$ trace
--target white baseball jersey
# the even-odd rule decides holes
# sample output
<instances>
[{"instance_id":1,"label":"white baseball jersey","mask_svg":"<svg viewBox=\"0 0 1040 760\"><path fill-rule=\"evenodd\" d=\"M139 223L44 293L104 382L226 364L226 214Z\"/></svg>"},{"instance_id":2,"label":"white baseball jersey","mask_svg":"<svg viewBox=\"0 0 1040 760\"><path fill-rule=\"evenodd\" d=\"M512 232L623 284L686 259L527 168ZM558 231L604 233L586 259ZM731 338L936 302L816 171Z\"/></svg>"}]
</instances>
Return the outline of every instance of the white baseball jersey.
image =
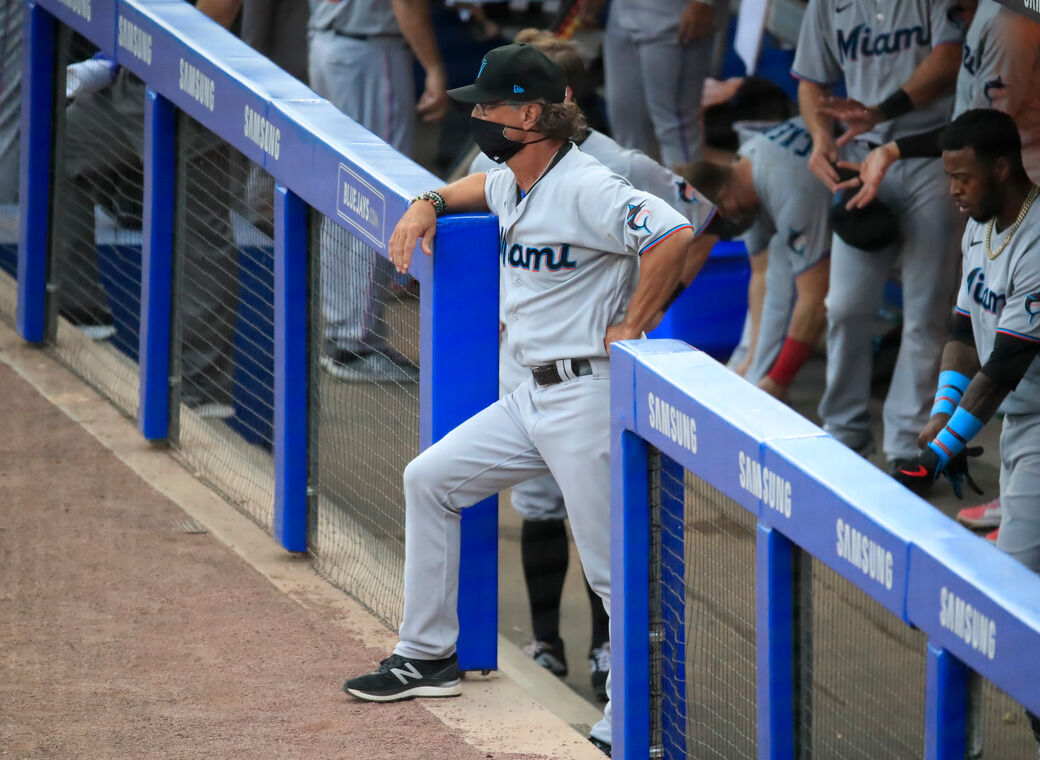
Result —
<instances>
[{"instance_id":1,"label":"white baseball jersey","mask_svg":"<svg viewBox=\"0 0 1040 760\"><path fill-rule=\"evenodd\" d=\"M577 146L582 152L598 160L612 172L624 178L636 189L646 191L664 200L687 218L698 235L714 216L717 208L682 177L640 151L624 148L610 137L596 130L591 130L586 139ZM485 172L500 166L482 153L478 153L469 166L469 173Z\"/></svg>"},{"instance_id":2,"label":"white baseball jersey","mask_svg":"<svg viewBox=\"0 0 1040 760\"><path fill-rule=\"evenodd\" d=\"M639 257L677 232L691 227L689 221L658 197L638 189L569 143L565 153L522 198L513 174L508 168L491 169L486 175L485 194L489 210L500 218L500 311L504 318L506 350L524 366L543 365L560 359L606 357L604 338L607 328L622 321L638 281ZM583 293L587 300L576 304L574 293Z\"/></svg>"},{"instance_id":3,"label":"white baseball jersey","mask_svg":"<svg viewBox=\"0 0 1040 760\"><path fill-rule=\"evenodd\" d=\"M616 14L619 26L631 35L635 41L642 41L665 38L677 40L681 13L690 0L614 0L611 7L611 14ZM714 6L714 0L696 0L704 4Z\"/></svg>"},{"instance_id":4,"label":"white baseball jersey","mask_svg":"<svg viewBox=\"0 0 1040 760\"><path fill-rule=\"evenodd\" d=\"M972 108L994 108L1009 114L1015 121L1021 135L1023 161L1027 172L1034 181L1040 180L1040 24L1023 15L1003 7L994 0L980 0L977 11L965 39L962 64L957 81L954 117Z\"/></svg>"},{"instance_id":5,"label":"white baseball jersey","mask_svg":"<svg viewBox=\"0 0 1040 760\"><path fill-rule=\"evenodd\" d=\"M844 77L849 96L869 105L877 105L904 85L933 48L945 44L961 44L962 33L948 16L951 0L811 0L803 20L791 73L798 78L824 85L833 85ZM899 118L879 124L874 130L861 136L862 140L880 144L906 135L939 128L948 122L953 102L952 91Z\"/></svg>"},{"instance_id":6,"label":"white baseball jersey","mask_svg":"<svg viewBox=\"0 0 1040 760\"><path fill-rule=\"evenodd\" d=\"M350 36L399 36L401 32L389 0L310 0L311 13L307 28L314 31L330 30Z\"/></svg>"},{"instance_id":7,"label":"white baseball jersey","mask_svg":"<svg viewBox=\"0 0 1040 760\"><path fill-rule=\"evenodd\" d=\"M738 154L751 160L753 185L761 203L761 211L754 227L743 237L751 255L758 253L768 244L770 257L781 256L789 261L791 270L796 276L814 265L829 254L831 239L828 214L831 199L829 191L808 169L808 156L812 148L812 140L801 117L795 117L751 138L740 147Z\"/></svg>"},{"instance_id":8,"label":"white baseball jersey","mask_svg":"<svg viewBox=\"0 0 1040 760\"><path fill-rule=\"evenodd\" d=\"M1040 202L1036 202L1002 253L994 261L987 256L985 239L988 222L979 223L969 219L962 240L963 265L961 286L958 292L956 310L961 314L970 317L979 360L984 364L991 354L997 333L1003 333L1034 342L1040 343ZM1025 414L1040 413L1040 356L1032 363L1015 391L1006 398L1001 407L1005 414ZM1009 232L1010 227L999 234L994 229L990 243L991 250L998 250Z\"/></svg>"}]
</instances>

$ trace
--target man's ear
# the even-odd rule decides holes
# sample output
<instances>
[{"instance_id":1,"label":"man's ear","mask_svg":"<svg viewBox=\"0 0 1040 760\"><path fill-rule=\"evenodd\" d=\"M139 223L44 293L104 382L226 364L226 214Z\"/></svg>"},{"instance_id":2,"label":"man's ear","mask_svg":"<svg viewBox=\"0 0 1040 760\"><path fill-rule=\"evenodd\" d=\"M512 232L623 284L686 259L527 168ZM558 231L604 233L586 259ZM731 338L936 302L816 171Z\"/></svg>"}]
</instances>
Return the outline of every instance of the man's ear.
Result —
<instances>
[{"instance_id":1,"label":"man's ear","mask_svg":"<svg viewBox=\"0 0 1040 760\"><path fill-rule=\"evenodd\" d=\"M1001 156L994 161L993 170L993 174L995 179L1000 182L1006 182L1011 176L1011 166L1010 161L1006 156Z\"/></svg>"},{"instance_id":2,"label":"man's ear","mask_svg":"<svg viewBox=\"0 0 1040 760\"><path fill-rule=\"evenodd\" d=\"M527 129L533 129L538 120L543 109L542 105L538 103L528 103L523 106L522 111L522 126Z\"/></svg>"}]
</instances>

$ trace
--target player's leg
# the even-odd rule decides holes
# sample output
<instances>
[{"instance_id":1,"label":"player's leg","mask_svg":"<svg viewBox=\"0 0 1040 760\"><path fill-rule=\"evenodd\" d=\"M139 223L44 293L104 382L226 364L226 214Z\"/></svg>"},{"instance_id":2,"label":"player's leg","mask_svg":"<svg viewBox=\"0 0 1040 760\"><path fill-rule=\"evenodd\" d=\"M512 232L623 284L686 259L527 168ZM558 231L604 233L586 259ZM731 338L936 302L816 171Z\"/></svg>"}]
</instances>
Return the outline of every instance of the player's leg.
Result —
<instances>
[{"instance_id":1,"label":"player's leg","mask_svg":"<svg viewBox=\"0 0 1040 760\"><path fill-rule=\"evenodd\" d=\"M616 14L612 13L604 35L603 52L607 115L613 138L624 147L638 149L652 156L658 155L653 126L648 114L637 46L626 31L620 28L615 19Z\"/></svg>"},{"instance_id":2,"label":"player's leg","mask_svg":"<svg viewBox=\"0 0 1040 760\"><path fill-rule=\"evenodd\" d=\"M871 344L871 323L881 304L883 289L894 255L893 251L868 252L851 247L835 235L832 242L828 295L825 301L827 312L827 352L826 385L818 409L825 429L841 442L859 453L869 455L874 447L868 408L872 365Z\"/></svg>"},{"instance_id":3,"label":"player's leg","mask_svg":"<svg viewBox=\"0 0 1040 760\"><path fill-rule=\"evenodd\" d=\"M898 163L885 179L881 189L898 188L902 193L881 196L900 216L902 240L900 257L903 287L903 322L901 344L884 407L884 451L889 462L917 455L917 435L928 421L958 275L960 262L958 243L962 227L945 193L947 181L940 160L914 159Z\"/></svg>"},{"instance_id":4,"label":"player's leg","mask_svg":"<svg viewBox=\"0 0 1040 760\"><path fill-rule=\"evenodd\" d=\"M643 79L642 88L660 153L661 163L670 167L701 159L703 144L703 134L700 109L704 82L709 72L714 37L708 37L684 46L673 40L658 40L643 43L638 46L640 72Z\"/></svg>"},{"instance_id":5,"label":"player's leg","mask_svg":"<svg viewBox=\"0 0 1040 760\"><path fill-rule=\"evenodd\" d=\"M601 599L586 581L585 586L589 598L591 611L591 631L589 655L590 677L592 687L598 699L604 702L608 700L607 681L609 676L611 663L611 650L609 636L609 617Z\"/></svg>"},{"instance_id":6,"label":"player's leg","mask_svg":"<svg viewBox=\"0 0 1040 760\"><path fill-rule=\"evenodd\" d=\"M563 492L572 531L587 581L602 601L607 616L610 611L610 380L605 374L583 377L541 390L542 415L534 438ZM610 704L608 700L603 719L592 729L592 736L602 742L610 744Z\"/></svg>"},{"instance_id":7,"label":"player's leg","mask_svg":"<svg viewBox=\"0 0 1040 760\"><path fill-rule=\"evenodd\" d=\"M233 414L232 389L233 383L232 348L239 289L237 251L230 222L229 157L227 147L216 137L200 126L189 124L183 146L186 153L185 202L184 291L180 304L183 339L181 358L181 401L208 416L227 417Z\"/></svg>"},{"instance_id":8,"label":"player's leg","mask_svg":"<svg viewBox=\"0 0 1040 760\"><path fill-rule=\"evenodd\" d=\"M768 261L765 274L765 284L755 352L744 378L755 385L770 370L780 351L786 336L796 293L795 274L790 263L780 250L772 250L764 257Z\"/></svg>"}]
</instances>

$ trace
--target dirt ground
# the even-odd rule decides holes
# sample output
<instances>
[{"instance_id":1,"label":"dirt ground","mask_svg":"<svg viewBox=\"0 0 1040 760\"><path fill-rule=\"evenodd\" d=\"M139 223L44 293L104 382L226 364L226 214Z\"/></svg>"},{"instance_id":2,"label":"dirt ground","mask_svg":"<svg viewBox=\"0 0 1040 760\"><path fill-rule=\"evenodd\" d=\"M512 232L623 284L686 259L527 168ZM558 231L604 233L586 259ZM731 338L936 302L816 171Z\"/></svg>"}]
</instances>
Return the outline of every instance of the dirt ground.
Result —
<instances>
[{"instance_id":1,"label":"dirt ground","mask_svg":"<svg viewBox=\"0 0 1040 760\"><path fill-rule=\"evenodd\" d=\"M535 757L487 753L468 744L416 701L378 706L357 702L341 692L342 679L360 663L373 663L387 653L364 647L344 629L286 596L211 534L190 532L200 527L7 366L0 363L0 418L4 421L0 455L0 757L55 759L67 758L457 758L464 760Z\"/></svg>"}]
</instances>

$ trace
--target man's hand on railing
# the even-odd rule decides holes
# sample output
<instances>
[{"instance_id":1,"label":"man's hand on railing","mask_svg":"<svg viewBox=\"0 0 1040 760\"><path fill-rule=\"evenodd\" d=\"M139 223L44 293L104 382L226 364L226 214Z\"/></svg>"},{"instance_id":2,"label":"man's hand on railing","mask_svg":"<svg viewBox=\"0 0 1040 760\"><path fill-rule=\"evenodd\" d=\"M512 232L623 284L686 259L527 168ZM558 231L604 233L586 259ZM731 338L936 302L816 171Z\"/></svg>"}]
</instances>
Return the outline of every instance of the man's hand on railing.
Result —
<instances>
[{"instance_id":1,"label":"man's hand on railing","mask_svg":"<svg viewBox=\"0 0 1040 760\"><path fill-rule=\"evenodd\" d=\"M408 271L415 246L420 242L422 251L429 256L433 251L433 242L436 232L437 216L432 204L424 200L417 200L411 204L396 226L389 240L388 254L397 271L402 274Z\"/></svg>"}]
</instances>

